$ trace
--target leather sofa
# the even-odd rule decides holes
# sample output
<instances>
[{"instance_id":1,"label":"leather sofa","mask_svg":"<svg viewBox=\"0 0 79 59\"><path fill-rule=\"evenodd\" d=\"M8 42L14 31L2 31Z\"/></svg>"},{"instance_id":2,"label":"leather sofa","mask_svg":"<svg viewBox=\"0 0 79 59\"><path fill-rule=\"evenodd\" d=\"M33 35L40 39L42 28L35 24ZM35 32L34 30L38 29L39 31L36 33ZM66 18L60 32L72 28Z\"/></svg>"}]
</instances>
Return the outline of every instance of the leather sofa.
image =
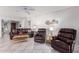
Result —
<instances>
[{"instance_id":1,"label":"leather sofa","mask_svg":"<svg viewBox=\"0 0 79 59\"><path fill-rule=\"evenodd\" d=\"M28 34L30 36L28 37L33 37L34 33L33 30L32 32L30 28L17 28L19 29L15 29L11 30L10 35L10 37L11 41L13 37L17 35L21 35Z\"/></svg>"},{"instance_id":2,"label":"leather sofa","mask_svg":"<svg viewBox=\"0 0 79 59\"><path fill-rule=\"evenodd\" d=\"M76 30L71 28L64 28L60 29L60 30L57 36L55 38L54 36L52 40L51 41L51 47L55 49L60 52L65 53L72 53L74 49L75 40L76 36Z\"/></svg>"},{"instance_id":3,"label":"leather sofa","mask_svg":"<svg viewBox=\"0 0 79 59\"><path fill-rule=\"evenodd\" d=\"M44 43L46 38L46 29L45 28L42 28L38 29L38 31L34 37L34 41L40 43Z\"/></svg>"}]
</instances>

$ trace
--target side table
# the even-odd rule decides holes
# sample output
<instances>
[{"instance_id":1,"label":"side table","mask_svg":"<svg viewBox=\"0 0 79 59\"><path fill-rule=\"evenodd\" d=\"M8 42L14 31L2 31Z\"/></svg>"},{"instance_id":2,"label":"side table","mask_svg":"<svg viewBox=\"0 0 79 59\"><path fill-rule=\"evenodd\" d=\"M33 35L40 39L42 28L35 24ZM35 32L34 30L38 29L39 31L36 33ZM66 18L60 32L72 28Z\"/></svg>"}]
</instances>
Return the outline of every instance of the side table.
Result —
<instances>
[{"instance_id":1,"label":"side table","mask_svg":"<svg viewBox=\"0 0 79 59\"><path fill-rule=\"evenodd\" d=\"M51 43L52 38L53 39L51 35L49 37L48 35L46 39L46 43L52 44Z\"/></svg>"}]
</instances>

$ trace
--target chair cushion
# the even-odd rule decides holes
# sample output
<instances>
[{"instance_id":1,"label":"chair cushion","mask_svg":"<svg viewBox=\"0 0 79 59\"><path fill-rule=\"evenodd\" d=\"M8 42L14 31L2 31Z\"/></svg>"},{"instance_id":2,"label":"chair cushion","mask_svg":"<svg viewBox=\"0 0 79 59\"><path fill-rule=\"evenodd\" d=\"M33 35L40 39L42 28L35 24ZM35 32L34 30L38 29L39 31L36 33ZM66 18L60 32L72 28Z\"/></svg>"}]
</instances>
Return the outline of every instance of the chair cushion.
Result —
<instances>
[{"instance_id":1,"label":"chair cushion","mask_svg":"<svg viewBox=\"0 0 79 59\"><path fill-rule=\"evenodd\" d=\"M69 50L69 45L65 43L64 42L59 40L54 40L56 41L53 41L52 45L54 45L62 49Z\"/></svg>"},{"instance_id":2,"label":"chair cushion","mask_svg":"<svg viewBox=\"0 0 79 59\"><path fill-rule=\"evenodd\" d=\"M59 33L58 36L59 36L71 39L72 40L74 40L74 35L69 33Z\"/></svg>"},{"instance_id":3,"label":"chair cushion","mask_svg":"<svg viewBox=\"0 0 79 59\"><path fill-rule=\"evenodd\" d=\"M71 41L71 39L60 36L58 36L58 39L63 41L69 44L74 42L73 41L72 39Z\"/></svg>"}]
</instances>

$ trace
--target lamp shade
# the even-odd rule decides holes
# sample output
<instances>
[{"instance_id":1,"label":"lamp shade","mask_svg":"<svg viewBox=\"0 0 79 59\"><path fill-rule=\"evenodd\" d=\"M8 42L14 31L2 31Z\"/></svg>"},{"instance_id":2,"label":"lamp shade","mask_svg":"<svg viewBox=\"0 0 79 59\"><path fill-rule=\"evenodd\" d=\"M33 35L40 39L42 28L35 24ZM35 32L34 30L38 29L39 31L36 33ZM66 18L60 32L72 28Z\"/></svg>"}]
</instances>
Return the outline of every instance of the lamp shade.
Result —
<instances>
[{"instance_id":1,"label":"lamp shade","mask_svg":"<svg viewBox=\"0 0 79 59\"><path fill-rule=\"evenodd\" d=\"M53 27L50 27L49 30L52 31L54 30Z\"/></svg>"}]
</instances>

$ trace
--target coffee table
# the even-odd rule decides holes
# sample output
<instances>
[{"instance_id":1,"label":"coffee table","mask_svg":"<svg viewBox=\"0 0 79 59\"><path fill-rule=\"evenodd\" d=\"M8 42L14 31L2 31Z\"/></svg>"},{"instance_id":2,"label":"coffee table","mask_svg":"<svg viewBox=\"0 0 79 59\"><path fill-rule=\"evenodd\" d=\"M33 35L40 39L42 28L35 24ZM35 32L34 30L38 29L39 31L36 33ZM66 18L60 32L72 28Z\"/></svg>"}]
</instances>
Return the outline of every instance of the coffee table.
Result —
<instances>
[{"instance_id":1,"label":"coffee table","mask_svg":"<svg viewBox=\"0 0 79 59\"><path fill-rule=\"evenodd\" d=\"M21 34L23 35L15 35L12 40L17 41L22 41L27 40L28 37L29 39L29 35Z\"/></svg>"}]
</instances>

